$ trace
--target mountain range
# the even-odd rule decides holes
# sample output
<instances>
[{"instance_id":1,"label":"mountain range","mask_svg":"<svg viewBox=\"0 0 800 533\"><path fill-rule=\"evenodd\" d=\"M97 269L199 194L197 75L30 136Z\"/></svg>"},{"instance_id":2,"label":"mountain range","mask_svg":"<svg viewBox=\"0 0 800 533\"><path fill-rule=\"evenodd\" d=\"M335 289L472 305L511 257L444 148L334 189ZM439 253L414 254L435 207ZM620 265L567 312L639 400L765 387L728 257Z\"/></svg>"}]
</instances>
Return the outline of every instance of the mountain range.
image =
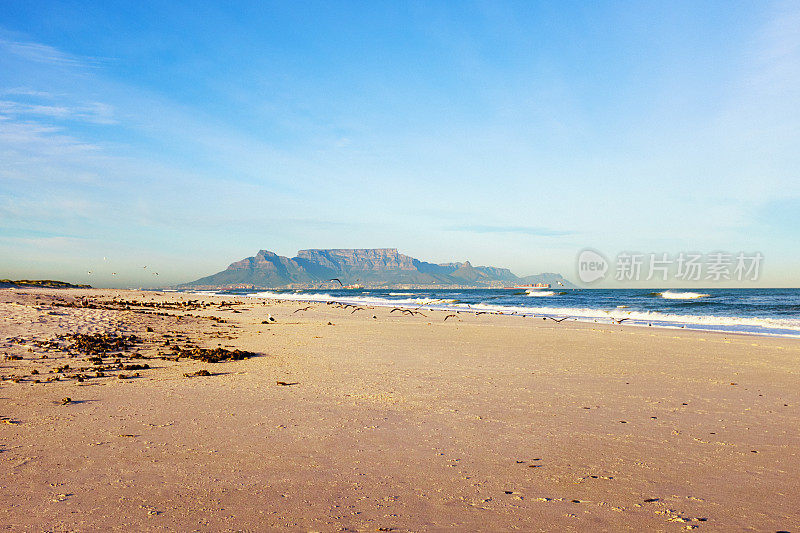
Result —
<instances>
[{"instance_id":1,"label":"mountain range","mask_svg":"<svg viewBox=\"0 0 800 533\"><path fill-rule=\"evenodd\" d=\"M254 256L234 262L221 272L178 286L182 288L313 288L337 278L344 285L357 285L368 287L500 287L517 284L546 283L572 288L576 287L558 273L545 273L522 277L517 276L508 269L488 266L474 266L468 261L436 264L422 261L400 253L394 248L374 249L311 249L298 251L297 256L292 258L281 256L266 250L261 250Z\"/></svg>"}]
</instances>

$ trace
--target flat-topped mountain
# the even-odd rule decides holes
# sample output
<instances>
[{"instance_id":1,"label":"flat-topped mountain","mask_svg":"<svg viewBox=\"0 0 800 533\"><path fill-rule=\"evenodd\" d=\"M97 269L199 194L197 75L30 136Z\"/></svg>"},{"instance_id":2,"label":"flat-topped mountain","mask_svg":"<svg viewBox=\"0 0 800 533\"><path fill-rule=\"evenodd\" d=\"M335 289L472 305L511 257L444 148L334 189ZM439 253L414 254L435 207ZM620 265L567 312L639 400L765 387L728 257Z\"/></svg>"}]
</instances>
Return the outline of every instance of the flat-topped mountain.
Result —
<instances>
[{"instance_id":1,"label":"flat-topped mountain","mask_svg":"<svg viewBox=\"0 0 800 533\"><path fill-rule=\"evenodd\" d=\"M294 258L283 257L266 250L261 250L254 256L233 263L225 270L183 285L179 287L255 287L259 288L314 287L335 278L345 285L360 285L365 287L426 286L447 287L497 287L520 283L561 283L567 287L575 287L559 274L546 273L520 278L505 268L474 266L468 261L437 264L422 261L400 253L394 248L373 249L318 249L300 250Z\"/></svg>"}]
</instances>

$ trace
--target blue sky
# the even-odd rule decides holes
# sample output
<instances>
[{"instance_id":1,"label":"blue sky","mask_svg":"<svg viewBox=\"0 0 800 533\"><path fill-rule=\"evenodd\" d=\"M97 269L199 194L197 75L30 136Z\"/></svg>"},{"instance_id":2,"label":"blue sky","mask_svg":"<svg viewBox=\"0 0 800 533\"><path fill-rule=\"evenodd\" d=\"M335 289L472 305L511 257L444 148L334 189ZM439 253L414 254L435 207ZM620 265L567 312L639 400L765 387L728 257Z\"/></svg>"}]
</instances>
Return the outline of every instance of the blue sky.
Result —
<instances>
[{"instance_id":1,"label":"blue sky","mask_svg":"<svg viewBox=\"0 0 800 533\"><path fill-rule=\"evenodd\" d=\"M183 282L211 273L264 247L286 256L310 247L397 247L406 254L432 261L462 260L510 267L519 275L555 270L573 278L577 252L589 246L613 258L618 252L759 251L765 256L761 286L799 286L800 278L800 6L793 2L241 2L237 4L192 2L20 2L0 1L0 277L53 277L99 285L137 286Z\"/></svg>"}]
</instances>

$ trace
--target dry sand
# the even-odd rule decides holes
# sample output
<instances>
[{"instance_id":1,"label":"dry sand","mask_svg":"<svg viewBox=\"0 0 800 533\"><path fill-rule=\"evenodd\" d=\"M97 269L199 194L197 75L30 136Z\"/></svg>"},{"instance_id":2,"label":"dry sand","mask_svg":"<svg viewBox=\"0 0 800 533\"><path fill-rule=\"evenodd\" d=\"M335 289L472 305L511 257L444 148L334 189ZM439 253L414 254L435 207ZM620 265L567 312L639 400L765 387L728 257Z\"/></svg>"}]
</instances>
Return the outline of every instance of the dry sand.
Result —
<instances>
[{"instance_id":1,"label":"dry sand","mask_svg":"<svg viewBox=\"0 0 800 533\"><path fill-rule=\"evenodd\" d=\"M535 530L771 531L800 529L800 342L785 339L547 321L520 317L461 314L444 322L444 311L411 317L385 308L356 310L321 304L304 304L237 298L125 291L0 289L0 356L23 356L0 361L0 503L0 524L11 530L107 530L478 531ZM94 378L86 355L42 343L65 334L105 332L136 334L143 341L120 356L121 364L145 363L153 368L135 371L111 369ZM164 342L257 351L251 359L216 363L156 358L173 354ZM205 368L212 376L184 377ZM184 305L195 299L212 305ZM277 321L262 324L269 312ZM67 375L86 374L82 382Z\"/></svg>"}]
</instances>

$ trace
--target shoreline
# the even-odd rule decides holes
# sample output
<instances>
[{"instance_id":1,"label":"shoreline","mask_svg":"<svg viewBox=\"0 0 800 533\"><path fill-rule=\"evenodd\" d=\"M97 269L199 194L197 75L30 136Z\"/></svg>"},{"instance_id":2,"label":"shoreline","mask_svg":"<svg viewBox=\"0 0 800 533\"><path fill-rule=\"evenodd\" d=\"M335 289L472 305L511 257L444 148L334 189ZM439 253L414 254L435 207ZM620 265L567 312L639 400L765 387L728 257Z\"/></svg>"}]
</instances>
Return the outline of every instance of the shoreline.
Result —
<instances>
[{"instance_id":1,"label":"shoreline","mask_svg":"<svg viewBox=\"0 0 800 533\"><path fill-rule=\"evenodd\" d=\"M410 316L379 307L306 304L249 298L115 290L0 289L0 354L23 357L0 360L0 375L24 376L19 383L0 381L0 459L7 473L0 484L1 522L13 530L252 529L343 531L510 530L794 530L800 528L800 495L794 473L800 469L800 344L792 339L657 328L638 328L463 313L444 321L446 310ZM105 366L148 363L131 379L116 379L117 367L82 381L64 375L89 364L89 355L47 344L75 334L137 336L138 343L102 358ZM253 351L253 358L212 363L174 355L190 348ZM40 380L66 363L73 367L57 381Z\"/></svg>"},{"instance_id":2,"label":"shoreline","mask_svg":"<svg viewBox=\"0 0 800 533\"><path fill-rule=\"evenodd\" d=\"M751 317L737 317L714 315L680 315L657 312L649 317L642 311L624 311L620 309L607 310L601 309L581 309L577 311L596 314L576 315L565 311L576 311L572 308L544 308L513 306L494 306L483 304L473 305L454 303L442 303L430 304L417 302L411 303L406 300L393 300L378 298L367 298L359 294L353 295L333 296L324 292L274 292L282 289L275 289L248 293L227 293L223 291L175 291L181 294L236 296L284 301L323 303L342 303L383 307L396 307L405 309L456 312L460 313L467 312L521 317L526 318L565 319L583 323L646 327L674 330L686 330L793 339L800 339L800 330L781 328L779 323L771 327L771 331L759 331L751 328L768 329L758 321L783 320ZM737 324L709 324L697 323L702 320L741 322ZM698 319L693 323L690 319ZM544 313L541 309L549 310Z\"/></svg>"}]
</instances>

